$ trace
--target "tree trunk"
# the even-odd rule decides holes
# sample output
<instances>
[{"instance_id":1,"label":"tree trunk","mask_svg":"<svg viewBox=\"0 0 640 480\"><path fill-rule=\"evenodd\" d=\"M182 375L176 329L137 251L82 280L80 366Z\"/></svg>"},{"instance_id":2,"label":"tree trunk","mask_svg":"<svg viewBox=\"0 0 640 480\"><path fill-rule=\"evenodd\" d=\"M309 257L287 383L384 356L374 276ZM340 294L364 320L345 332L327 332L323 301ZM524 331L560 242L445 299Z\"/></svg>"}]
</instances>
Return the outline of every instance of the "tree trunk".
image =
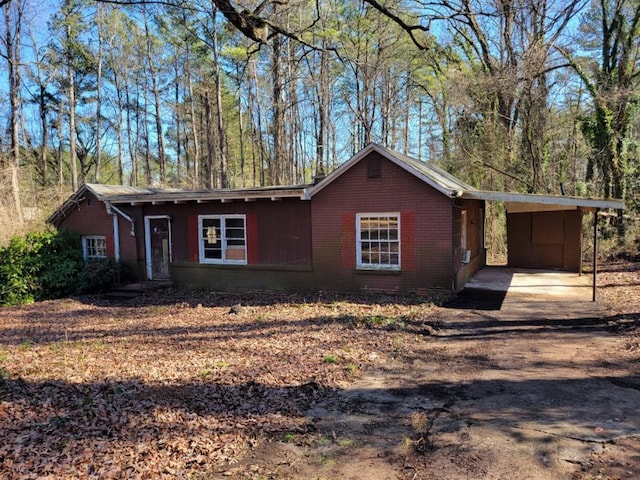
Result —
<instances>
[{"instance_id":1,"label":"tree trunk","mask_svg":"<svg viewBox=\"0 0 640 480\"><path fill-rule=\"evenodd\" d=\"M20 38L22 19L22 4L18 2L16 8L16 17L13 22L11 16L12 4L10 3L4 6L5 15L6 43L10 105L11 152L10 159L9 168L11 180L11 187L16 217L19 223L23 223L23 218L20 193L19 173L20 165L19 124L19 109L20 105L19 92L21 82L20 75Z\"/></svg>"},{"instance_id":2,"label":"tree trunk","mask_svg":"<svg viewBox=\"0 0 640 480\"><path fill-rule=\"evenodd\" d=\"M97 37L98 45L96 96L96 145L95 168L95 173L94 178L96 183L100 183L100 178L102 159L102 80L103 58L102 18L100 18L102 15L102 7L99 1L96 5L96 19L98 39Z\"/></svg>"},{"instance_id":3,"label":"tree trunk","mask_svg":"<svg viewBox=\"0 0 640 480\"><path fill-rule=\"evenodd\" d=\"M180 75L177 50L174 53L174 119L176 135L176 177L181 184L182 182L182 142L180 106L180 88L179 73Z\"/></svg>"},{"instance_id":4,"label":"tree trunk","mask_svg":"<svg viewBox=\"0 0 640 480\"><path fill-rule=\"evenodd\" d=\"M77 161L76 142L75 93L75 73L73 65L73 59L72 54L67 46L67 64L68 86L69 110L69 131L70 153L71 184L74 192L78 189L78 178ZM67 42L70 42L72 37L71 25L67 23L66 30L66 38Z\"/></svg>"},{"instance_id":5,"label":"tree trunk","mask_svg":"<svg viewBox=\"0 0 640 480\"><path fill-rule=\"evenodd\" d=\"M189 63L186 68L187 72L187 81L189 97L191 127L191 131L193 140L194 148L193 175L192 186L196 188L200 186L200 181L199 177L200 169L200 146L198 138L198 131L196 125L196 120L195 101L193 88L193 84L190 72ZM189 47L187 44L187 58L189 61ZM189 168L187 164L187 171Z\"/></svg>"},{"instance_id":6,"label":"tree trunk","mask_svg":"<svg viewBox=\"0 0 640 480\"><path fill-rule=\"evenodd\" d=\"M227 188L228 184L227 159L227 149L223 118L222 90L218 50L218 43L216 25L216 18L217 10L214 3L212 3L212 23L213 27L212 34L213 65L214 71L214 80L216 92L216 118L217 140L217 153L219 157L220 173L220 188Z\"/></svg>"},{"instance_id":7,"label":"tree trunk","mask_svg":"<svg viewBox=\"0 0 640 480\"><path fill-rule=\"evenodd\" d=\"M64 183L64 164L63 160L64 142L63 124L64 116L64 102L62 98L60 98L58 108L57 128L58 142L57 156L58 174L58 185L63 187Z\"/></svg>"},{"instance_id":8,"label":"tree trunk","mask_svg":"<svg viewBox=\"0 0 640 480\"><path fill-rule=\"evenodd\" d=\"M207 151L207 166L208 170L207 174L207 188L211 189L215 187L215 172L214 174L215 148L213 134L213 122L210 95L209 91L206 89L204 98L206 135Z\"/></svg>"},{"instance_id":9,"label":"tree trunk","mask_svg":"<svg viewBox=\"0 0 640 480\"><path fill-rule=\"evenodd\" d=\"M160 181L161 185L166 185L166 163L161 113L160 110L160 98L158 86L157 74L153 57L153 52L151 46L151 38L148 26L148 20L146 16L146 9L143 9L145 34L146 40L147 58L147 62L149 69L149 74L151 81L152 91L154 99L155 124L158 146L158 162L160 173ZM149 143L149 138L146 142Z\"/></svg>"},{"instance_id":10,"label":"tree trunk","mask_svg":"<svg viewBox=\"0 0 640 480\"><path fill-rule=\"evenodd\" d=\"M282 178L282 165L285 153L284 148L284 124L285 120L284 115L283 96L282 79L281 54L282 40L280 36L273 38L272 49L272 78L273 88L272 92L273 98L273 121L272 126L273 132L272 136L273 146L272 156L270 164L270 179L273 185L280 185Z\"/></svg>"},{"instance_id":11,"label":"tree trunk","mask_svg":"<svg viewBox=\"0 0 640 480\"><path fill-rule=\"evenodd\" d=\"M123 152L124 148L123 141L123 124L124 120L123 111L124 108L123 103L123 94L120 82L120 78L115 69L113 73L116 92L116 97L118 113L118 119L116 127L117 141L117 159L118 181L120 185L124 184Z\"/></svg>"}]
</instances>

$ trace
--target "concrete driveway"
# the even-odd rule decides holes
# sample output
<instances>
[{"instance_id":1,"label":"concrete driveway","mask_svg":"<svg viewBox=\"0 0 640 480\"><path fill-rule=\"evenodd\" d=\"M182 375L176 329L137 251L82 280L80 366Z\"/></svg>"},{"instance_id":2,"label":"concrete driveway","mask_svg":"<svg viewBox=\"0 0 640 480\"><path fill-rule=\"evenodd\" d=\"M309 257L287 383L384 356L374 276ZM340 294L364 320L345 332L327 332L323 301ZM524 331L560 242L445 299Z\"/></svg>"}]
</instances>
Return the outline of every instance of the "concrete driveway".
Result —
<instances>
[{"instance_id":1,"label":"concrete driveway","mask_svg":"<svg viewBox=\"0 0 640 480\"><path fill-rule=\"evenodd\" d=\"M498 292L506 292L505 303L517 301L537 302L592 301L592 279L590 275L548 270L526 269L492 266L481 269L465 286L466 290L474 290Z\"/></svg>"}]
</instances>

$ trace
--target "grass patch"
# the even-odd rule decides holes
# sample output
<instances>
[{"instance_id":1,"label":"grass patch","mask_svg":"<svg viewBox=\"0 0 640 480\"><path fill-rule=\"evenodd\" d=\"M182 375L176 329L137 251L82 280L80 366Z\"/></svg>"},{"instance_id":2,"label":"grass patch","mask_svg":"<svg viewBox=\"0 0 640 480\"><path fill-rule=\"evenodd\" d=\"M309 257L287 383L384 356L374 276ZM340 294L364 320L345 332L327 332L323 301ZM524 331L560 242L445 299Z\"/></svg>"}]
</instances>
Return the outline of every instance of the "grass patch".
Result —
<instances>
[{"instance_id":1,"label":"grass patch","mask_svg":"<svg viewBox=\"0 0 640 480\"><path fill-rule=\"evenodd\" d=\"M357 370L358 369L356 364L352 363L348 363L344 366L344 370L347 372L352 374L356 372Z\"/></svg>"},{"instance_id":2,"label":"grass patch","mask_svg":"<svg viewBox=\"0 0 640 480\"><path fill-rule=\"evenodd\" d=\"M334 356L336 355L327 354L329 355L325 355L323 360L325 364L326 363L333 364L337 364L339 361L338 357Z\"/></svg>"},{"instance_id":3,"label":"grass patch","mask_svg":"<svg viewBox=\"0 0 640 480\"><path fill-rule=\"evenodd\" d=\"M337 445L343 448L349 448L355 446L356 442L352 439L346 438L342 439L337 440Z\"/></svg>"},{"instance_id":4,"label":"grass patch","mask_svg":"<svg viewBox=\"0 0 640 480\"><path fill-rule=\"evenodd\" d=\"M293 433L289 432L288 432L284 434L282 438L282 441L286 443L292 443L296 441L297 435Z\"/></svg>"}]
</instances>

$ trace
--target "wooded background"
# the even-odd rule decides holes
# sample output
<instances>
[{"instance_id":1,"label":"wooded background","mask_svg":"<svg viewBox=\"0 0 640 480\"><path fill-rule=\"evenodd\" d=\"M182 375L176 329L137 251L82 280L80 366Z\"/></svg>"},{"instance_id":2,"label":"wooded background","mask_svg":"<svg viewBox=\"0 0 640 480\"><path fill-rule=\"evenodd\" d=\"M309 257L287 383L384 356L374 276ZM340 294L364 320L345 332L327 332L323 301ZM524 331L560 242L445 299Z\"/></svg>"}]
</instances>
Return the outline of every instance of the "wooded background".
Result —
<instances>
[{"instance_id":1,"label":"wooded background","mask_svg":"<svg viewBox=\"0 0 640 480\"><path fill-rule=\"evenodd\" d=\"M640 0L344 0L232 1L224 0L105 1L71 0L44 2L33 0L0 0L4 17L0 23L0 77L2 128L0 135L0 244L22 230L35 228L72 191L84 182L200 188L240 187L311 182L315 175L329 172L368 143L375 142L442 167L481 189L625 198L627 219L636 217L640 208L639 95L640 73ZM616 224L621 239L631 224L619 217Z\"/></svg>"}]
</instances>

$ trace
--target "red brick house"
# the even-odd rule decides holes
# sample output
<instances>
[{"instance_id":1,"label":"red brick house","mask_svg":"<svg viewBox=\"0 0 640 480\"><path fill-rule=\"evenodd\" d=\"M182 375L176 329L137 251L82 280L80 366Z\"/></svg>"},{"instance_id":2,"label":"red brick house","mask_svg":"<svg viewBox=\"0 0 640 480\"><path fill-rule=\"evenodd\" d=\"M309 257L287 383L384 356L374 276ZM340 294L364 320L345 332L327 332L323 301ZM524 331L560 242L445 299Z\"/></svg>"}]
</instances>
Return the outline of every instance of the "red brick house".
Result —
<instances>
[{"instance_id":1,"label":"red brick house","mask_svg":"<svg viewBox=\"0 0 640 480\"><path fill-rule=\"evenodd\" d=\"M584 209L621 208L621 202L478 191L439 168L371 144L314 185L241 189L179 190L85 184L49 218L50 224L81 234L85 257L108 256L137 266L141 277L150 280L170 279L178 284L221 290L298 290L424 292L456 292L478 269L485 265L484 230L485 201L504 201L516 206L514 216L508 221L509 241L514 243L513 265L579 270L581 263L581 220Z\"/></svg>"}]
</instances>

